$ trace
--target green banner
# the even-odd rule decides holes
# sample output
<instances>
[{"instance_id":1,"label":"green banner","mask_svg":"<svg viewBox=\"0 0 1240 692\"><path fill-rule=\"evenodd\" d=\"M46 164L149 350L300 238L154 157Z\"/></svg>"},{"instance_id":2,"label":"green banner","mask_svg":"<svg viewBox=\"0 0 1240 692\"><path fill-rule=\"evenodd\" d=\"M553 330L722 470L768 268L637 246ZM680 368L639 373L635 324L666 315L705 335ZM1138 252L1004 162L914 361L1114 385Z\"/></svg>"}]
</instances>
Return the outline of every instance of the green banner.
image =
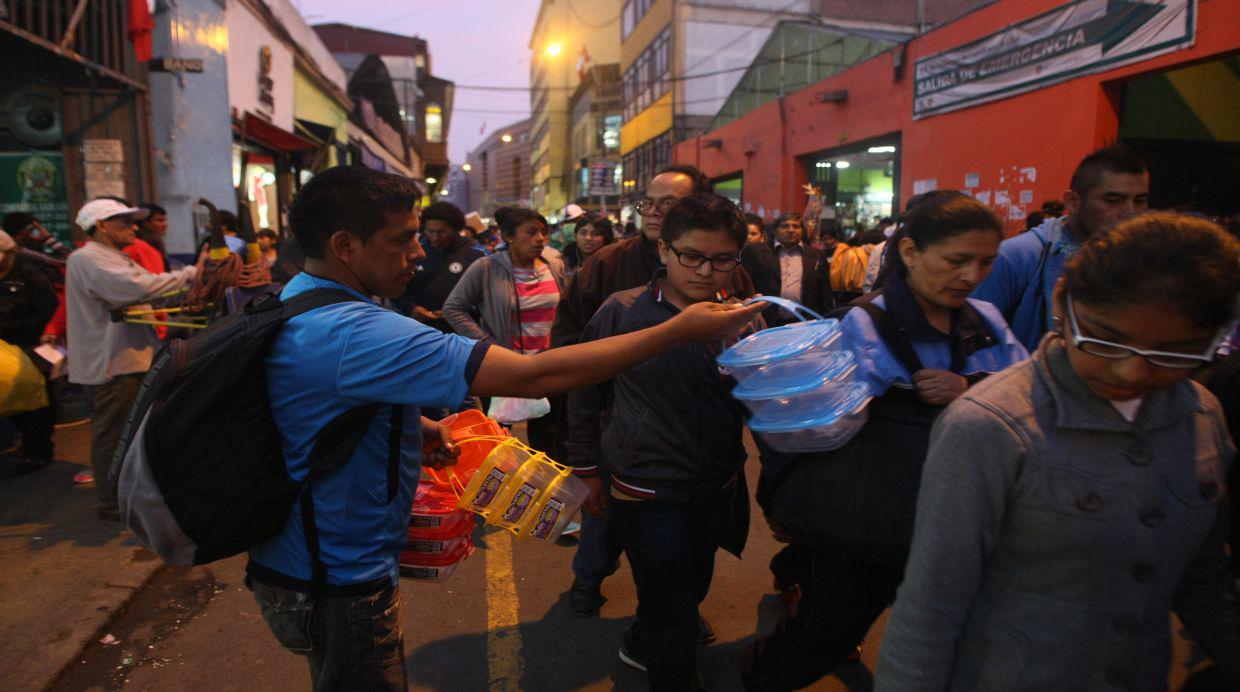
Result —
<instances>
[{"instance_id":1,"label":"green banner","mask_svg":"<svg viewBox=\"0 0 1240 692\"><path fill-rule=\"evenodd\" d=\"M67 245L71 240L70 214L65 184L63 156L59 153L28 152L24 153L0 153L0 213L23 211L33 213L47 229Z\"/></svg>"}]
</instances>

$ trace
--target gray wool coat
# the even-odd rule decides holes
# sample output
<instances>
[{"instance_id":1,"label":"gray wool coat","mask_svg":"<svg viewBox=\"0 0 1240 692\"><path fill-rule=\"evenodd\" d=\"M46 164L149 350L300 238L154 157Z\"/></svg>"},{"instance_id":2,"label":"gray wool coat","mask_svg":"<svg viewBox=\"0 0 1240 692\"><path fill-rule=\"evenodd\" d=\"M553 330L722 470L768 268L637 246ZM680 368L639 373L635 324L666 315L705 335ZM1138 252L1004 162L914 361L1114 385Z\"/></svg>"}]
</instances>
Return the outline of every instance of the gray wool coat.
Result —
<instances>
[{"instance_id":1,"label":"gray wool coat","mask_svg":"<svg viewBox=\"0 0 1240 692\"><path fill-rule=\"evenodd\" d=\"M1169 611L1176 612L1192 634L1233 682L1240 682L1240 636L1224 544L1227 531L1225 475L1235 454L1218 401L1198 384L1187 380L1147 396L1131 424L1107 401L1093 394L1070 366L1062 339L1049 335L1032 358L973 387L941 415L934 428L918 501L914 539L906 574L884 634L876 680L879 691L954 690L1165 690L1170 657Z\"/></svg>"},{"instance_id":2,"label":"gray wool coat","mask_svg":"<svg viewBox=\"0 0 1240 692\"><path fill-rule=\"evenodd\" d=\"M471 264L444 303L443 314L456 333L476 340L511 348L516 327L517 299L511 257L507 251L501 251L490 256L481 258ZM566 286L563 260L548 251L540 258L546 262L562 294ZM475 310L480 317L474 317Z\"/></svg>"}]
</instances>

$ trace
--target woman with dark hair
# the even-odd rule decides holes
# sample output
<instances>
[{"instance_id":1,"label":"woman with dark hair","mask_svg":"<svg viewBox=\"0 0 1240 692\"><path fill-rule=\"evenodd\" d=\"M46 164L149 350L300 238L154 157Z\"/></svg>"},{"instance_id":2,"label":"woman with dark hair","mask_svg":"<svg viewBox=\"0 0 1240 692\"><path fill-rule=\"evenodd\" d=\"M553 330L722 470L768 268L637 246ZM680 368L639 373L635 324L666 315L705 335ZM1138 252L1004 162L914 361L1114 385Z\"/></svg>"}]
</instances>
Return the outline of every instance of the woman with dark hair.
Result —
<instances>
[{"instance_id":1,"label":"woman with dark hair","mask_svg":"<svg viewBox=\"0 0 1240 692\"><path fill-rule=\"evenodd\" d=\"M995 307L967 297L989 272L1002 238L1002 223L989 208L962 194L928 199L911 210L901 235L893 236L895 266L882 286L844 310L840 326L845 347L855 355L856 376L876 398L869 404L869 420L851 440L834 451L792 455L764 449L758 499L778 537L790 539L791 545L771 562L780 590L800 589L800 600L774 633L756 642L746 678L751 690L785 690L806 687L850 656L896 593L912 536L915 503L932 424L943 408L981 379L1029 357Z\"/></svg>"},{"instance_id":2,"label":"woman with dark hair","mask_svg":"<svg viewBox=\"0 0 1240 692\"><path fill-rule=\"evenodd\" d=\"M598 214L588 212L569 222L575 224L574 233L574 240L568 243L563 250L563 257L566 267L566 271L570 276L595 252L601 248L612 243L615 239L613 226L610 220Z\"/></svg>"},{"instance_id":3,"label":"woman with dark hair","mask_svg":"<svg viewBox=\"0 0 1240 692\"><path fill-rule=\"evenodd\" d=\"M443 305L443 316L458 334L484 342L494 343L521 353L534 354L550 348L550 331L565 283L563 261L547 252L550 228L544 217L531 209L507 207L496 210L495 216L506 249L476 260L465 272ZM544 416L528 421L530 446L557 456L550 418Z\"/></svg>"},{"instance_id":4,"label":"woman with dark hair","mask_svg":"<svg viewBox=\"0 0 1240 692\"><path fill-rule=\"evenodd\" d=\"M1166 689L1170 659L1169 612L1173 611L1233 685L1240 686L1236 604L1228 570L1225 478L1235 453L1218 400L1187 376L1213 360L1217 346L1234 323L1240 287L1240 244L1209 221L1170 214L1149 214L1131 219L1085 242L1053 288L1053 330L1044 337L1031 360L994 377L967 393L946 411L935 428L925 468L907 574L886 629L876 680L880 690Z\"/></svg>"}]
</instances>

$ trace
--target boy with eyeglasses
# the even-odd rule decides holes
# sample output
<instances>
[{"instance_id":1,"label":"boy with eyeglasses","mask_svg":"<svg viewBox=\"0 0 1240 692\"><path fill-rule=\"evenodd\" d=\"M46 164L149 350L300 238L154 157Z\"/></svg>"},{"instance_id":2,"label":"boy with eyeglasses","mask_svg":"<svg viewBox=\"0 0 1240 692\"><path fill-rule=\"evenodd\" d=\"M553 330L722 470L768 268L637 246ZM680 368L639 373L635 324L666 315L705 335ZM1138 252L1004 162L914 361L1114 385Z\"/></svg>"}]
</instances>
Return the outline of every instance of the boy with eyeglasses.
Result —
<instances>
[{"instance_id":1,"label":"boy with eyeglasses","mask_svg":"<svg viewBox=\"0 0 1240 692\"><path fill-rule=\"evenodd\" d=\"M594 513L608 505L631 566L639 598L637 622L625 634L619 655L624 662L648 672L651 689L690 689L698 682L695 663L699 634L698 604L705 598L713 575L714 557L727 521L732 490L747 457L742 440L744 411L729 393L731 384L714 363L719 346L699 343L681 347L629 370L605 384L571 394L569 462L592 489L585 508ZM647 286L614 293L587 324L581 339L585 342L660 324L694 303L728 300L727 288L746 240L747 228L743 215L729 200L713 194L696 194L671 205L664 216L657 247L664 266ZM599 476L600 465L611 480L605 488Z\"/></svg>"}]
</instances>

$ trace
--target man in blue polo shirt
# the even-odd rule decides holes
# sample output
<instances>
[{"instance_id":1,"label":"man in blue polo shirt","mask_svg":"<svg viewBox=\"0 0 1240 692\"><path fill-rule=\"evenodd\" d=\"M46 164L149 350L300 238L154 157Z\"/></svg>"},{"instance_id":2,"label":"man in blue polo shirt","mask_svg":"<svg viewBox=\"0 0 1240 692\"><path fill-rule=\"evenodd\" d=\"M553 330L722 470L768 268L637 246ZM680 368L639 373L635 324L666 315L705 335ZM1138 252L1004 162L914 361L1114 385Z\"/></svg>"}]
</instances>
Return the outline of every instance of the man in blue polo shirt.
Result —
<instances>
[{"instance_id":1,"label":"man in blue polo shirt","mask_svg":"<svg viewBox=\"0 0 1240 692\"><path fill-rule=\"evenodd\" d=\"M267 364L270 400L291 477L306 478L310 452L319 431L340 414L367 404L380 404L356 450L342 468L310 484L323 584L315 584L308 536L295 509L281 534L251 551L247 580L276 639L288 650L307 656L315 689L406 689L397 560L405 538L425 440L440 439L452 454L450 434L419 414L422 406L455 407L469 394L536 398L601 382L648 358L687 342L732 337L763 307L760 303L748 308L703 303L656 327L612 338L527 356L441 332L377 305L370 299L401 296L423 251L416 239L418 190L405 178L357 167L338 167L318 174L301 189L290 208L290 227L307 255L305 271L286 284L284 299L320 287L348 292L355 300L315 309L289 320L273 345Z\"/></svg>"}]
</instances>

